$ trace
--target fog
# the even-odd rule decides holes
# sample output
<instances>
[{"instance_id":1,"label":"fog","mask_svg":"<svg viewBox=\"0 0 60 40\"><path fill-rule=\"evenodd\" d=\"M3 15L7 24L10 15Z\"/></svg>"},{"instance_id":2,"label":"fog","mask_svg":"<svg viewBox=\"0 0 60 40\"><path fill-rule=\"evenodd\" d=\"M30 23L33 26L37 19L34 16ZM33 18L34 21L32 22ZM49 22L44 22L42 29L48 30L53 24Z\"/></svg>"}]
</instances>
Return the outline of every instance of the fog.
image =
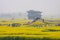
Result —
<instances>
[{"instance_id":1,"label":"fog","mask_svg":"<svg viewBox=\"0 0 60 40\"><path fill-rule=\"evenodd\" d=\"M22 12L22 14L27 13L26 11L31 10L41 11L43 16L41 17L46 18L60 18L60 0L0 0L0 14L3 13L15 13Z\"/></svg>"}]
</instances>

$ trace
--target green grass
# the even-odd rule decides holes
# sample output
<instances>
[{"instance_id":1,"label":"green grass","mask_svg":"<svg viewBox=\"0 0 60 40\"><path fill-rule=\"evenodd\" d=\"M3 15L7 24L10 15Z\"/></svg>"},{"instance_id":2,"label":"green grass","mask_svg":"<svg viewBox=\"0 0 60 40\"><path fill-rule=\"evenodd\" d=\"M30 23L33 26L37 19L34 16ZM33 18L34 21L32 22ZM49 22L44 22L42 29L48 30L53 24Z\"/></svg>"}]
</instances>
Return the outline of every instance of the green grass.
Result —
<instances>
[{"instance_id":1,"label":"green grass","mask_svg":"<svg viewBox=\"0 0 60 40\"><path fill-rule=\"evenodd\" d=\"M43 37L45 38L37 38L25 37L0 37L0 40L60 40L60 39L57 39L47 38Z\"/></svg>"}]
</instances>

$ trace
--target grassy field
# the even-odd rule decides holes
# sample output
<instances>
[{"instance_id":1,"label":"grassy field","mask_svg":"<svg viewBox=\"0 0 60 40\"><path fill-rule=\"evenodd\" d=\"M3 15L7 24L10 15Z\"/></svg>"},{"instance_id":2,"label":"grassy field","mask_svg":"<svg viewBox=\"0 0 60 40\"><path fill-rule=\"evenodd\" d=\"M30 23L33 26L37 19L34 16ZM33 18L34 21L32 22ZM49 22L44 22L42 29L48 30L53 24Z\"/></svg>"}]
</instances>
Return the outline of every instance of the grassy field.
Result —
<instances>
[{"instance_id":1,"label":"grassy field","mask_svg":"<svg viewBox=\"0 0 60 40\"><path fill-rule=\"evenodd\" d=\"M22 39L27 40L36 40L34 39L39 40L54 40L52 39L57 40L59 40L60 38L60 26L53 26L55 25L50 26L46 25L48 26L43 26L41 27L40 25L36 25L36 23L39 24L39 22L35 22L35 25L23 25L15 27L10 26L6 25L6 23L7 24L11 23L9 24L16 23L16 19L15 22L11 21L12 22L0 22L1 24L5 24L5 25L1 26L0 27L0 40L6 39L7 40L13 40L17 39L15 40L24 40ZM20 21L17 21L17 23L23 24L27 23L27 20L22 21L24 20ZM42 22L41 21L41 23L42 23ZM7 38L8 38L9 39L7 39ZM11 38L12 39L10 39L10 38ZM14 38L15 38L15 39L14 39Z\"/></svg>"}]
</instances>

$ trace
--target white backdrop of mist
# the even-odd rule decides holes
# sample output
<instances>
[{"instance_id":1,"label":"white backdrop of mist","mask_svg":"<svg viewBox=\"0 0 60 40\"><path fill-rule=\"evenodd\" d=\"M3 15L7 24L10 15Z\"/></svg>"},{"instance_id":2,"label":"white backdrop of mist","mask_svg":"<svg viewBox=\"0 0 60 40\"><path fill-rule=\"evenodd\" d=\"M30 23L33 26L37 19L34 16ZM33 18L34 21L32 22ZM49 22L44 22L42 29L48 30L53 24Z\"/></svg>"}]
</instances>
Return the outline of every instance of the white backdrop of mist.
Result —
<instances>
[{"instance_id":1,"label":"white backdrop of mist","mask_svg":"<svg viewBox=\"0 0 60 40\"><path fill-rule=\"evenodd\" d=\"M43 16L41 17L46 18L53 18L51 17L56 18L60 18L60 0L0 0L0 14L3 13L15 13L22 12L22 14L26 14L26 11L30 10L34 10L41 11Z\"/></svg>"}]
</instances>

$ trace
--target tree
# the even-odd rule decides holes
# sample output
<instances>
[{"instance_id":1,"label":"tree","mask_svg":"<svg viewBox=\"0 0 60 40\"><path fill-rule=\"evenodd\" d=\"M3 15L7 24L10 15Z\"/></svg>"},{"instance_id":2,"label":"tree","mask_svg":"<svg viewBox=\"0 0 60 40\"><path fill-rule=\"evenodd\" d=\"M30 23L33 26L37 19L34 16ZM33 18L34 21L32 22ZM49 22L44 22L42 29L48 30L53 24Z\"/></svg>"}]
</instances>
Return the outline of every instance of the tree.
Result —
<instances>
[{"instance_id":1,"label":"tree","mask_svg":"<svg viewBox=\"0 0 60 40\"><path fill-rule=\"evenodd\" d=\"M26 12L28 13L28 19L32 19L33 20L38 17L41 18L41 12L39 11L30 10Z\"/></svg>"}]
</instances>

